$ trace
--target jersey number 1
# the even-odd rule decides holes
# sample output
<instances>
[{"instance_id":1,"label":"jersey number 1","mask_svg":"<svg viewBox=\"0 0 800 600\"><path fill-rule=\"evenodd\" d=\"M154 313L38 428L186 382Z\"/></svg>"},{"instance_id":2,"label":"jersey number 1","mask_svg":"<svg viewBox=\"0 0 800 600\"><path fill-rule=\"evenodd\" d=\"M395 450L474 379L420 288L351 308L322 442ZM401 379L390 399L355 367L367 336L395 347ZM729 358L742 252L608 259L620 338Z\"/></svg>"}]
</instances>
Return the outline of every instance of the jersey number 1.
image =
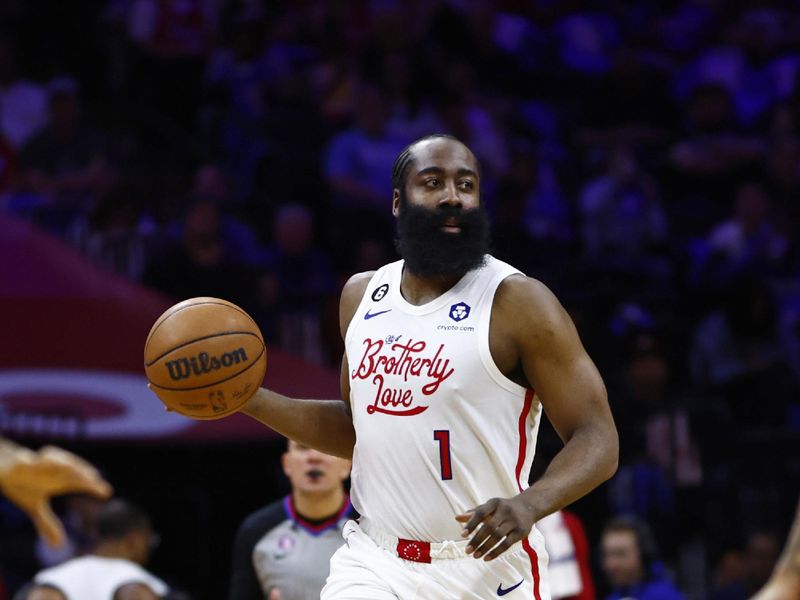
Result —
<instances>
[{"instance_id":1,"label":"jersey number 1","mask_svg":"<svg viewBox=\"0 0 800 600\"><path fill-rule=\"evenodd\" d=\"M441 474L441 480L452 480L452 474L450 448L450 434L449 430L435 430L433 436L435 441L438 441L439 447Z\"/></svg>"}]
</instances>

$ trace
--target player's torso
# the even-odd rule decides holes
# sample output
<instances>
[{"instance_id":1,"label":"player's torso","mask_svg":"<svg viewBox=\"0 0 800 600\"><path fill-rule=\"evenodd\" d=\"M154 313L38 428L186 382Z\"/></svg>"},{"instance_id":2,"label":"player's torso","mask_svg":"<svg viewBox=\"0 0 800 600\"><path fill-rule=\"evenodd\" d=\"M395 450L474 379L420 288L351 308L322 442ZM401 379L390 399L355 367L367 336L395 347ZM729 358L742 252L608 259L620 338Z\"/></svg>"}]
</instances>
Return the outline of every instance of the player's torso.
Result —
<instances>
[{"instance_id":1,"label":"player's torso","mask_svg":"<svg viewBox=\"0 0 800 600\"><path fill-rule=\"evenodd\" d=\"M486 266L468 274L448 292L425 305L415 306L404 301L399 288L403 263L389 264L374 275L345 336L351 391L350 398L357 438L353 468L353 503L363 516L398 537L433 541L458 538L460 529L453 516L496 496L511 497L527 484L540 405L525 389L506 378L494 364L488 344L492 302L496 288L504 278L518 271L490 257Z\"/></svg>"}]
</instances>

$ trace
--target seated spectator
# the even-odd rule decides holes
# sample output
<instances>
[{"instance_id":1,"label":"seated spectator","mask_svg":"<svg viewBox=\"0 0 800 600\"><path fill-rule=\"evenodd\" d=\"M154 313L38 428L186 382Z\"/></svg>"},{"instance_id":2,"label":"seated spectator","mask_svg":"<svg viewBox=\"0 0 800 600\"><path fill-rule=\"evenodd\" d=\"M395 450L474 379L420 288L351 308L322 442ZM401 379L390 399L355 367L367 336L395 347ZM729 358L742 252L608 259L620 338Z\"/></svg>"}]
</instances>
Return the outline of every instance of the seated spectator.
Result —
<instances>
[{"instance_id":1,"label":"seated spectator","mask_svg":"<svg viewBox=\"0 0 800 600\"><path fill-rule=\"evenodd\" d=\"M606 172L586 185L580 194L580 208L583 221L583 240L585 253L595 262L627 256L642 256L667 241L667 222L654 181L640 169L632 149L618 146L609 159Z\"/></svg>"},{"instance_id":2,"label":"seated spectator","mask_svg":"<svg viewBox=\"0 0 800 600\"><path fill-rule=\"evenodd\" d=\"M647 524L639 519L631 517L617 517L608 522L604 527L600 542L602 569L613 589L605 600L620 600L624 598L635 600L683 600L684 596L673 583L666 578L663 565L659 560L656 542Z\"/></svg>"},{"instance_id":3,"label":"seated spectator","mask_svg":"<svg viewBox=\"0 0 800 600\"><path fill-rule=\"evenodd\" d=\"M122 499L110 500L97 517L97 542L91 552L84 556L72 559L60 565L39 572L34 579L34 589L29 592L27 598L50 598L41 588L57 590L65 600L153 600L164 597L170 590L165 583L144 569L158 540L148 516L138 507Z\"/></svg>"},{"instance_id":4,"label":"seated spectator","mask_svg":"<svg viewBox=\"0 0 800 600\"><path fill-rule=\"evenodd\" d=\"M708 595L708 600L745 600L752 597L756 592L766 585L775 568L780 552L780 543L774 534L768 531L759 530L753 532L749 537L743 551L738 553L739 559L736 569L727 577L720 577ZM730 565L732 553L728 553L723 558L726 562L721 561L721 566Z\"/></svg>"},{"instance_id":5,"label":"seated spectator","mask_svg":"<svg viewBox=\"0 0 800 600\"><path fill-rule=\"evenodd\" d=\"M326 152L324 171L326 179L340 205L363 208L385 214L391 198L391 190L387 183L391 178L391 171L394 159L412 138L396 137L388 132L387 127L393 104L383 91L373 86L364 86L361 91L359 107L356 113L354 126L332 137Z\"/></svg>"},{"instance_id":6,"label":"seated spectator","mask_svg":"<svg viewBox=\"0 0 800 600\"><path fill-rule=\"evenodd\" d=\"M733 215L727 220L716 226L706 239L708 257L699 257L698 276L705 281L709 281L714 285L726 284L739 276L748 274L761 276L778 271L789 250L789 243L786 237L780 233L770 219L770 200L763 186L754 182L744 182L737 188Z\"/></svg>"},{"instance_id":7,"label":"seated spectator","mask_svg":"<svg viewBox=\"0 0 800 600\"><path fill-rule=\"evenodd\" d=\"M700 322L695 330L689 357L692 376L697 386L724 394L740 423L744 426L785 424L785 407L794 392L795 387L791 379L788 355L778 335L778 310L774 295L766 282L748 279L738 281L726 288L722 305Z\"/></svg>"},{"instance_id":8,"label":"seated spectator","mask_svg":"<svg viewBox=\"0 0 800 600\"><path fill-rule=\"evenodd\" d=\"M666 257L668 224L655 181L640 168L632 148L616 147L610 156L605 173L586 184L580 192L579 207L582 224L581 233L586 265L597 276L598 288L616 296L635 291L642 293L649 288L664 289L672 269Z\"/></svg>"},{"instance_id":9,"label":"seated spectator","mask_svg":"<svg viewBox=\"0 0 800 600\"><path fill-rule=\"evenodd\" d=\"M132 280L139 280L150 257L150 251L154 243L156 227L143 210L143 198L141 188L131 183L125 183L114 187L102 195L88 219L88 230L84 248L87 255L97 263Z\"/></svg>"},{"instance_id":10,"label":"seated spectator","mask_svg":"<svg viewBox=\"0 0 800 600\"><path fill-rule=\"evenodd\" d=\"M192 125L198 102L206 60L211 48L216 26L214 11L210 3L203 0L184 0L180 2L167 2L156 0L134 0L129 3L128 36L136 52L135 76L133 90L140 104L167 118L158 123L174 127L176 123L188 129Z\"/></svg>"},{"instance_id":11,"label":"seated spectator","mask_svg":"<svg viewBox=\"0 0 800 600\"><path fill-rule=\"evenodd\" d=\"M212 296L225 298L235 303L247 306L252 294L252 270L234 257L226 245L223 230L224 217L219 204L213 200L203 199L190 204L185 215L180 238L172 241L152 258L143 275L143 282L176 298L188 298L198 296Z\"/></svg>"},{"instance_id":12,"label":"seated spectator","mask_svg":"<svg viewBox=\"0 0 800 600\"><path fill-rule=\"evenodd\" d=\"M0 38L0 108L0 138L4 138L12 149L18 150L47 122L47 94L39 84L24 80L18 77L17 51L12 40L8 38Z\"/></svg>"},{"instance_id":13,"label":"seated spectator","mask_svg":"<svg viewBox=\"0 0 800 600\"><path fill-rule=\"evenodd\" d=\"M760 138L743 134L740 130L730 92L724 85L716 83L708 83L695 88L688 99L684 137L676 142L669 151L669 157L676 171L682 174L729 175L734 169L749 165L754 161L762 159L765 151L765 144Z\"/></svg>"},{"instance_id":14,"label":"seated spectator","mask_svg":"<svg viewBox=\"0 0 800 600\"><path fill-rule=\"evenodd\" d=\"M113 183L115 175L100 136L86 125L82 118L82 110L77 82L69 78L57 78L48 84L48 124L28 142L22 150L20 162L20 190L37 196L40 209L40 219L44 225L61 234L66 234L76 219L90 210L98 196Z\"/></svg>"},{"instance_id":15,"label":"seated spectator","mask_svg":"<svg viewBox=\"0 0 800 600\"><path fill-rule=\"evenodd\" d=\"M334 298L337 290L336 274L327 255L318 248L315 238L315 227L313 214L303 205L289 204L280 208L275 218L273 238L275 243L267 250L267 267L277 285L277 314L275 319L279 328L278 336L283 349L318 363L326 363L328 355L322 344L322 315L327 303Z\"/></svg>"}]
</instances>

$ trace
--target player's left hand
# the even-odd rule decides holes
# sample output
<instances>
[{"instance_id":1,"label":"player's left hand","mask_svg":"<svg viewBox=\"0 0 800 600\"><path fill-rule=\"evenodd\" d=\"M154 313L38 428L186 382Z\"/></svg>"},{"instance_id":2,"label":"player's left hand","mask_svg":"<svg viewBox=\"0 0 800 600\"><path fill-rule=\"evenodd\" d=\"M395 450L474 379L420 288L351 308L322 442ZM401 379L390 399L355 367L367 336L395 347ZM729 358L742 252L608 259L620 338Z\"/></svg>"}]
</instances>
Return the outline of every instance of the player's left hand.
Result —
<instances>
[{"instance_id":1,"label":"player's left hand","mask_svg":"<svg viewBox=\"0 0 800 600\"><path fill-rule=\"evenodd\" d=\"M532 507L519 496L510 499L498 498L493 498L481 505L455 517L461 523L466 523L461 537L467 537L477 529L466 549L467 554L471 554L477 559L484 557L484 561L489 561L499 556L514 544L528 535L534 523L534 512Z\"/></svg>"}]
</instances>

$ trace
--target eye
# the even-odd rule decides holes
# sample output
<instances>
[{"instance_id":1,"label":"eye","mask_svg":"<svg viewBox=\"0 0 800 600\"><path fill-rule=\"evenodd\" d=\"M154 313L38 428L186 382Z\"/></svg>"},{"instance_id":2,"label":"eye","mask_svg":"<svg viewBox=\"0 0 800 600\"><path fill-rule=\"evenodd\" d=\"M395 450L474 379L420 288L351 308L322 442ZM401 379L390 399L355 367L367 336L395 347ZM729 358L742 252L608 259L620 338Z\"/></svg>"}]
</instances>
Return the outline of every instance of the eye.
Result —
<instances>
[{"instance_id":1,"label":"eye","mask_svg":"<svg viewBox=\"0 0 800 600\"><path fill-rule=\"evenodd\" d=\"M461 189L467 191L472 191L475 187L473 182L470 180L461 180L458 185Z\"/></svg>"},{"instance_id":2,"label":"eye","mask_svg":"<svg viewBox=\"0 0 800 600\"><path fill-rule=\"evenodd\" d=\"M439 179L435 177L431 177L424 180L424 185L429 188L434 188L438 187L440 183Z\"/></svg>"}]
</instances>

